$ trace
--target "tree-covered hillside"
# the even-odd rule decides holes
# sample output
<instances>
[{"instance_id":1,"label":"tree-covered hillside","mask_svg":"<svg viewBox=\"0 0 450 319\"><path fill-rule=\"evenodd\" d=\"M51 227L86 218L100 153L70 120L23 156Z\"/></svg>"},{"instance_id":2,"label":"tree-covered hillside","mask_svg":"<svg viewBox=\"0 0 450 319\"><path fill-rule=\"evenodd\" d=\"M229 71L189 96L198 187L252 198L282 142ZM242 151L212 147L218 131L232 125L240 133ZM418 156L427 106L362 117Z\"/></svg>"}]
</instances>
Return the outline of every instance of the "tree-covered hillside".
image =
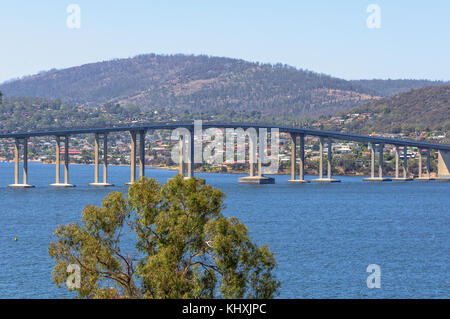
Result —
<instances>
[{"instance_id":1,"label":"tree-covered hillside","mask_svg":"<svg viewBox=\"0 0 450 319\"><path fill-rule=\"evenodd\" d=\"M84 65L62 70L53 70L2 84L0 88L7 96L30 96L61 100L74 105L97 106L106 103L119 103L123 106L136 105L142 109L170 110L175 112L184 111L208 112L213 111L260 111L267 115L302 116L314 116L322 114L332 114L338 110L347 109L363 101L370 100L376 95L374 91L361 85L326 75L298 69L289 66L253 63L235 59L216 57L176 55L167 56L150 54L127 59L120 59Z\"/></svg>"},{"instance_id":2,"label":"tree-covered hillside","mask_svg":"<svg viewBox=\"0 0 450 319\"><path fill-rule=\"evenodd\" d=\"M437 86L447 84L449 84L449 82L438 81L422 80L400 79L396 80L390 79L385 80L379 79L373 79L371 80L352 80L351 82L361 86L365 87L374 91L376 95L383 97L393 96L397 94L409 91L412 89L415 89L430 86Z\"/></svg>"},{"instance_id":3,"label":"tree-covered hillside","mask_svg":"<svg viewBox=\"0 0 450 319\"><path fill-rule=\"evenodd\" d=\"M101 107L89 108L78 107L63 103L59 100L49 100L41 98L27 97L15 97L11 98L5 97L0 105L0 131L5 132L26 131L42 129L80 127L91 127L118 124L125 122L129 123L139 118L140 110L133 108L124 108L114 105L107 104Z\"/></svg>"},{"instance_id":4,"label":"tree-covered hillside","mask_svg":"<svg viewBox=\"0 0 450 319\"><path fill-rule=\"evenodd\" d=\"M412 131L417 130L442 130L446 131L450 130L450 85L442 85L444 86L428 87L412 90L408 92L399 94L395 96L364 104L353 109L346 114L346 117L350 119L352 115L356 118L344 126L349 130L369 133L374 131L379 132L390 132L395 133Z\"/></svg>"},{"instance_id":5,"label":"tree-covered hillside","mask_svg":"<svg viewBox=\"0 0 450 319\"><path fill-rule=\"evenodd\" d=\"M78 106L98 106L107 103L119 104L125 107L134 105L143 110L157 110L163 113L169 112L179 115L185 112L204 114L209 113L223 114L225 112L260 112L267 117L279 116L300 118L334 114L341 110L347 110L362 103L419 87L442 84L443 83L423 80L362 80L348 81L330 76L279 64L274 65L249 62L242 60L218 57L183 55L161 55L149 54L130 58L99 62L61 70L52 70L1 84L0 88L6 96L29 96L60 100L66 103Z\"/></svg>"}]
</instances>

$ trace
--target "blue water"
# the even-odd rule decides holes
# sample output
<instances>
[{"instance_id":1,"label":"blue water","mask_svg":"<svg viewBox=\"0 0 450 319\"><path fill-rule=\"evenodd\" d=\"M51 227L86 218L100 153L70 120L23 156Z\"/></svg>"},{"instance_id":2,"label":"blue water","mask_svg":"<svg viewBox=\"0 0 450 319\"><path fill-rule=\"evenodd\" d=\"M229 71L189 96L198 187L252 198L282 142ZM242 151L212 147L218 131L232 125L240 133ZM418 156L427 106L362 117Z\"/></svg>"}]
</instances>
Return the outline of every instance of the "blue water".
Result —
<instances>
[{"instance_id":1,"label":"blue water","mask_svg":"<svg viewBox=\"0 0 450 319\"><path fill-rule=\"evenodd\" d=\"M237 183L238 174L196 174L227 194L225 216L236 216L247 225L254 240L259 244L268 244L275 253L278 263L277 276L282 282L280 298L450 298L450 183L437 182L377 183L365 183L358 177L341 177L343 183L296 185L286 183L288 176L276 176L276 185L242 185ZM46 251L56 225L79 221L83 207L87 204L99 204L107 193L114 190L127 191L123 184L129 180L129 167L109 167L109 181L117 186L105 189L87 187L93 178L93 166L71 166L71 182L78 186L72 189L54 189L47 186L54 181L54 166L30 163L29 168L29 181L36 189L11 189L5 186L12 182L13 168L12 164L0 164L0 298L52 298L71 297L65 289L59 289L52 283L51 274L53 264ZM369 289L366 284L367 274L366 269L369 264L378 264L381 268L381 289ZM163 183L176 172L148 169L145 174Z\"/></svg>"}]
</instances>

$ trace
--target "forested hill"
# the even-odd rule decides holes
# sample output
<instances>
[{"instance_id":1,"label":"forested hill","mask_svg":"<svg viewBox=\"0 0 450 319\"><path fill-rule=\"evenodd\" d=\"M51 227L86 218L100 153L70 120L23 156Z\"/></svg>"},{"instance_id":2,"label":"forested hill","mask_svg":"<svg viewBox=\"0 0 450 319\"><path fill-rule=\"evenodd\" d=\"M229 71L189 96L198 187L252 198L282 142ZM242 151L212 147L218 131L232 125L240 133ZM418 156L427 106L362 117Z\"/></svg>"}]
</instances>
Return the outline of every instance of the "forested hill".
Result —
<instances>
[{"instance_id":1,"label":"forested hill","mask_svg":"<svg viewBox=\"0 0 450 319\"><path fill-rule=\"evenodd\" d=\"M428 129L432 130L436 129L446 131L450 130L450 85L442 85L417 89L391 97L382 99L364 104L353 109L347 114L347 118L358 115L358 118L346 125L348 130L370 133L371 132L393 132L391 133L406 132L409 130L424 130Z\"/></svg>"},{"instance_id":2,"label":"forested hill","mask_svg":"<svg viewBox=\"0 0 450 319\"><path fill-rule=\"evenodd\" d=\"M134 104L144 111L157 110L180 114L184 111L201 113L246 112L256 111L270 117L314 117L320 115L333 114L340 110L347 110L363 102L390 95L426 83L397 81L386 83L378 81L348 81L280 64L275 65L255 63L234 59L218 57L178 55L159 55L149 54L127 59L120 59L96 63L60 70L53 70L2 84L0 90L7 96L30 96L51 99L59 99L63 102L77 106L98 106L107 103L119 103L123 108Z\"/></svg>"},{"instance_id":3,"label":"forested hill","mask_svg":"<svg viewBox=\"0 0 450 319\"><path fill-rule=\"evenodd\" d=\"M127 59L120 59L96 63L60 70L53 70L2 84L0 89L7 96L30 96L61 100L74 105L95 106L110 102L125 106L133 104L144 110L152 109L178 111L183 110L200 112L259 111L269 115L277 116L281 115L312 116L323 114L333 114L336 110L347 109L361 102L374 98L375 91L355 83L324 75L279 64L275 65L246 62L242 60L216 57L176 55L166 56L149 54Z\"/></svg>"},{"instance_id":4,"label":"forested hill","mask_svg":"<svg viewBox=\"0 0 450 319\"><path fill-rule=\"evenodd\" d=\"M385 80L379 79L374 79L370 80L352 80L351 82L358 85L362 86L368 89L372 90L378 95L382 97L387 97L395 95L404 92L410 91L411 89L415 89L430 86L437 86L446 84L450 84L450 82L437 81L423 80L419 80L403 79L395 80L389 79Z\"/></svg>"}]
</instances>

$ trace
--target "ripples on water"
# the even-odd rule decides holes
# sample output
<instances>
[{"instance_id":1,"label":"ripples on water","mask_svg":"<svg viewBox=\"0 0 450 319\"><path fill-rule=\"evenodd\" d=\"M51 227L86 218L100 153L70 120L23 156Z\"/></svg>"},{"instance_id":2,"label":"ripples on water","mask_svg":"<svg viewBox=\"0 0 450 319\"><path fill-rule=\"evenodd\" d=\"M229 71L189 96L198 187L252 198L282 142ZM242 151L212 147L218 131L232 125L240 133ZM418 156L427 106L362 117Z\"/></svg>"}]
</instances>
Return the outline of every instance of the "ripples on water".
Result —
<instances>
[{"instance_id":1,"label":"ripples on water","mask_svg":"<svg viewBox=\"0 0 450 319\"><path fill-rule=\"evenodd\" d=\"M379 183L363 183L360 177L343 177L340 184L318 184L294 185L286 183L288 176L276 176L276 185L241 185L237 183L238 174L196 174L227 194L225 215L237 217L248 226L251 235L258 244L268 244L275 253L279 265L277 275L282 281L280 298L450 298L450 261L450 183L435 182ZM47 186L54 181L54 165L43 165L30 163L29 168L29 182L38 187L24 190L7 188L13 177L13 164L0 164L0 298L53 298L70 297L66 290L56 288L51 279L52 261L46 251L56 226L80 220L82 208L87 204L100 204L103 197L112 190L127 191L123 184L129 180L129 167L109 167L109 178L117 186L105 189L87 187L93 178L93 166L70 166L70 182L78 186L72 189L54 189ZM368 289L366 267L370 264L378 264L381 268L381 289ZM145 174L162 182L173 176L175 172L148 169Z\"/></svg>"}]
</instances>

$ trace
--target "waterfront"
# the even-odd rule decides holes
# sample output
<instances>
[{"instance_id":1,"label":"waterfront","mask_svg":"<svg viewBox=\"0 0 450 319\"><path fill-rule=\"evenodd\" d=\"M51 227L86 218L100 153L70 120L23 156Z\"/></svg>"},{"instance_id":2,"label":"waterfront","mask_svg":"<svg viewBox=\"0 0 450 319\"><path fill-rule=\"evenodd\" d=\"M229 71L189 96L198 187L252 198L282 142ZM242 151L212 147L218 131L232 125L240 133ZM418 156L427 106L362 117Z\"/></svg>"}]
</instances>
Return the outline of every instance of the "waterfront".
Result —
<instances>
[{"instance_id":1,"label":"waterfront","mask_svg":"<svg viewBox=\"0 0 450 319\"><path fill-rule=\"evenodd\" d=\"M343 182L338 184L320 184L294 185L286 183L288 176L276 176L276 185L240 185L236 180L243 175L202 173L197 175L227 194L225 216L236 216L247 225L253 238L260 244L268 244L275 253L279 266L277 274L282 281L280 298L429 298L450 297L450 280L447 275L450 269L450 215L450 183L435 182L381 183L363 183L360 177L341 177ZM57 289L51 279L52 262L47 253L48 244L52 239L52 233L56 226L80 220L81 211L86 204L99 204L104 195L114 190L127 191L124 185L129 179L129 166L109 166L109 181L117 186L109 188L91 188L86 185L93 180L93 166L71 165L70 182L78 186L73 189L53 189L47 185L54 182L54 165L29 164L29 180L36 188L27 190L6 188L13 178L13 163L0 163L1 230L0 235L0 298L49 298L70 296L65 289ZM379 264L382 272L382 289L368 289L366 285L366 267L370 264ZM163 183L177 172L147 169L145 174Z\"/></svg>"}]
</instances>

